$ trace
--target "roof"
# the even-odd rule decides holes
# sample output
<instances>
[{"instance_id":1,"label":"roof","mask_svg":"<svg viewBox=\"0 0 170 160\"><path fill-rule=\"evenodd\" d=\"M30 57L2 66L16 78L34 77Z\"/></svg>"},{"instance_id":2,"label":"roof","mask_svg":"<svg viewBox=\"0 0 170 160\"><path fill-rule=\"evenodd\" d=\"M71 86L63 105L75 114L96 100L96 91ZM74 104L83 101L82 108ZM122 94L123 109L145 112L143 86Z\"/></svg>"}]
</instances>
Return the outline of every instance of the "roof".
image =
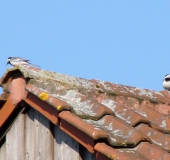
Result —
<instances>
[{"instance_id":1,"label":"roof","mask_svg":"<svg viewBox=\"0 0 170 160\"><path fill-rule=\"evenodd\" d=\"M170 115L170 94L166 91L155 91L106 82L98 80L88 80L81 78L66 75L36 68L32 68L24 66L19 66L7 70L1 78L0 83L4 90L0 98L0 126L4 131L0 135L1 139L5 135L8 130L9 125L5 127L9 118L19 103L24 105L28 104L46 117L53 123L60 126L61 129L72 137L100 159L122 159L126 160L137 159L144 159L148 160L153 159L161 159L166 160L170 159ZM9 105L15 106L9 109Z\"/></svg>"}]
</instances>

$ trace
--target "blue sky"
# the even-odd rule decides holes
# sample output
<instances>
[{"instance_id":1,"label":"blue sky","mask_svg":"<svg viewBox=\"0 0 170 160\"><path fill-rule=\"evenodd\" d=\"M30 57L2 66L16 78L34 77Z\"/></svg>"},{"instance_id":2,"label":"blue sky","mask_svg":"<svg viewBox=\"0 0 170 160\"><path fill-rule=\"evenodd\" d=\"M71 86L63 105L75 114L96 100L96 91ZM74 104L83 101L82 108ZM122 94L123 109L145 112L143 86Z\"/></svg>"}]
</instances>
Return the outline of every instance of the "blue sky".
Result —
<instances>
[{"instance_id":1,"label":"blue sky","mask_svg":"<svg viewBox=\"0 0 170 160\"><path fill-rule=\"evenodd\" d=\"M170 73L170 64L169 60L170 54L170 1L147 0L140 0L100 1L96 0L92 1L88 0L84 1L77 0L71 1L59 1L55 0L47 1L42 0L30 1L0 1L0 52L1 56L0 61L0 74L2 75L9 66L6 66L6 59L10 56L19 56L23 58L30 59L32 63L39 65L44 69L88 79L97 79L111 82L121 84L154 90L162 90L162 80L166 73Z\"/></svg>"}]
</instances>

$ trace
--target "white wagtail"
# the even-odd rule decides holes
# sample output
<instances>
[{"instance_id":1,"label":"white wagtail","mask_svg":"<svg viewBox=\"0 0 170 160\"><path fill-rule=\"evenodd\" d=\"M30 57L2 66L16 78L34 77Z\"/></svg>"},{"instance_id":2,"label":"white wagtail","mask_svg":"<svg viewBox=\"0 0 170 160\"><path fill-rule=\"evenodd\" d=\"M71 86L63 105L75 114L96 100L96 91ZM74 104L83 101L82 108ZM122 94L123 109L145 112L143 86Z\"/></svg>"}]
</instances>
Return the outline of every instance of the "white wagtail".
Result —
<instances>
[{"instance_id":1,"label":"white wagtail","mask_svg":"<svg viewBox=\"0 0 170 160\"><path fill-rule=\"evenodd\" d=\"M168 90L169 92L170 90L170 74L169 74L165 75L165 76L163 80L163 85L164 89Z\"/></svg>"},{"instance_id":2,"label":"white wagtail","mask_svg":"<svg viewBox=\"0 0 170 160\"><path fill-rule=\"evenodd\" d=\"M29 60L24 59L19 57L8 57L7 62L7 64L9 64L13 66L23 65L27 65L35 67L40 67L36 65L30 63Z\"/></svg>"}]
</instances>

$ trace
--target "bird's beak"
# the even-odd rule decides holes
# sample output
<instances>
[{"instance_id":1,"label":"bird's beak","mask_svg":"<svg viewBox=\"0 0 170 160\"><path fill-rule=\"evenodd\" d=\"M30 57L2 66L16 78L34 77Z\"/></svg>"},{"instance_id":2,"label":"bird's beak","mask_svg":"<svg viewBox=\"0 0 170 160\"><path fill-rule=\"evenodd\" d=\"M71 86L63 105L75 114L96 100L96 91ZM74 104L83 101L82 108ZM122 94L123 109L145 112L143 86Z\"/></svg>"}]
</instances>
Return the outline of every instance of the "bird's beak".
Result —
<instances>
[{"instance_id":1,"label":"bird's beak","mask_svg":"<svg viewBox=\"0 0 170 160\"><path fill-rule=\"evenodd\" d=\"M8 59L6 65L9 64L10 59L9 61Z\"/></svg>"}]
</instances>

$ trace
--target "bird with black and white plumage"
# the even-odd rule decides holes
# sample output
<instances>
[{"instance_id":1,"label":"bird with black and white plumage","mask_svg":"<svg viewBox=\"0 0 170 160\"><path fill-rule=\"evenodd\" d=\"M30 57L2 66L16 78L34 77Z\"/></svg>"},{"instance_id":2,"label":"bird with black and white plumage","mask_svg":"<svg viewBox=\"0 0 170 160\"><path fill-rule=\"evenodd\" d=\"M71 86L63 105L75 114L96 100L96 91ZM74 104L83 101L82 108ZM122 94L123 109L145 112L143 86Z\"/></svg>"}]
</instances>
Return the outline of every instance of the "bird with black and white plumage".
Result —
<instances>
[{"instance_id":1,"label":"bird with black and white plumage","mask_svg":"<svg viewBox=\"0 0 170 160\"><path fill-rule=\"evenodd\" d=\"M165 75L165 76L163 80L163 88L169 91L170 91L170 74L169 74Z\"/></svg>"},{"instance_id":2,"label":"bird with black and white plumage","mask_svg":"<svg viewBox=\"0 0 170 160\"><path fill-rule=\"evenodd\" d=\"M40 68L40 66L35 65L29 62L30 60L25 59L18 57L8 57L6 65L7 64L9 64L13 66L17 66L22 65L36 67Z\"/></svg>"}]
</instances>

